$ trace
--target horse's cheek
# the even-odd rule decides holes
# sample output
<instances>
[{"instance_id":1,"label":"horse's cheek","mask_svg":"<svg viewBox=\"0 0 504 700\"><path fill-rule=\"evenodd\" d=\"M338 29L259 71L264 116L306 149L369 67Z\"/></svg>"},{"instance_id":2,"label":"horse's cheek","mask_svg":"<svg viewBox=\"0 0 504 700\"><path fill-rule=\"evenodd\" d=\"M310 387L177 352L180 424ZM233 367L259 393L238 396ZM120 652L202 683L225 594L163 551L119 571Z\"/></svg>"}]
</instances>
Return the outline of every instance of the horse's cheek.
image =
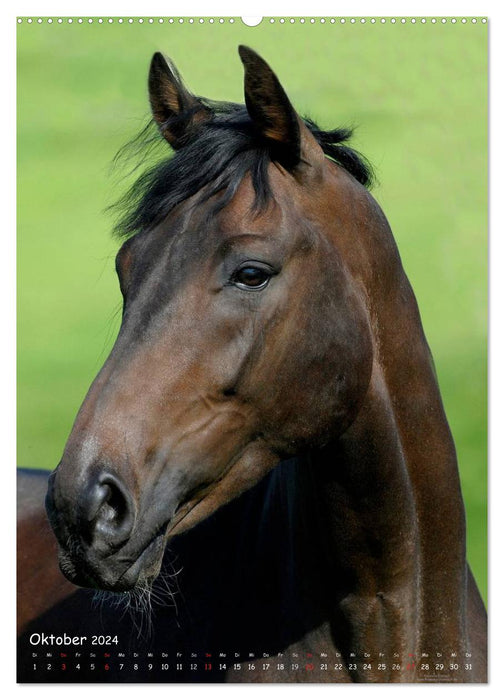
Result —
<instances>
[{"instance_id":1,"label":"horse's cheek","mask_svg":"<svg viewBox=\"0 0 504 700\"><path fill-rule=\"evenodd\" d=\"M311 361L307 360L306 348L301 345L296 354L298 362L291 366L290 371L284 370L276 379L275 396L271 397L266 388L263 396L259 397L260 415L271 445L285 454L293 455L307 448L321 447L344 432L356 417L364 400L369 384L372 365L372 354L370 344L367 351L359 352L353 370L349 371L346 361L348 354L343 354L341 346L336 349L340 352L331 359L321 354L311 355ZM347 353L352 353L353 348L346 348ZM282 400L277 400L280 392Z\"/></svg>"}]
</instances>

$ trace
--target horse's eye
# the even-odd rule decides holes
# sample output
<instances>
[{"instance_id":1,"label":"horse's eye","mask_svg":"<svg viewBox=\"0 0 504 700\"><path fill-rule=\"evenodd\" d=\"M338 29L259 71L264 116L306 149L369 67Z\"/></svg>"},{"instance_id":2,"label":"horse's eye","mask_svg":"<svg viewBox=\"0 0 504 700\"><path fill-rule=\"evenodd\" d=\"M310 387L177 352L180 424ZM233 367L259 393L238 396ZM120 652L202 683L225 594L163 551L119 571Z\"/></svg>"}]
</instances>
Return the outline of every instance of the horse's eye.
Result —
<instances>
[{"instance_id":1,"label":"horse's eye","mask_svg":"<svg viewBox=\"0 0 504 700\"><path fill-rule=\"evenodd\" d=\"M263 289L268 283L271 277L271 273L264 269L250 265L246 265L236 271L231 281L240 289L255 290Z\"/></svg>"}]
</instances>

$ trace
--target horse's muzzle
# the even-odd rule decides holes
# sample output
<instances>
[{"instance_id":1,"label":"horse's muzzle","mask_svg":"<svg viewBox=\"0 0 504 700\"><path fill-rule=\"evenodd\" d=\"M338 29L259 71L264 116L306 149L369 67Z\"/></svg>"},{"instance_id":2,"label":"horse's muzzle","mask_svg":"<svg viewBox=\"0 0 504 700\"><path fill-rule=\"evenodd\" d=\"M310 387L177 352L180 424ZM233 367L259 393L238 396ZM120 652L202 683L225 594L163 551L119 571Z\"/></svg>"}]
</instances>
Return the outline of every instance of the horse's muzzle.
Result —
<instances>
[{"instance_id":1,"label":"horse's muzzle","mask_svg":"<svg viewBox=\"0 0 504 700\"><path fill-rule=\"evenodd\" d=\"M157 570L164 544L164 532L161 528L151 539L136 551L136 547L129 546L136 521L136 507L127 487L120 478L109 470L95 468L76 493L74 487L64 497L57 468L50 476L46 501L46 508L50 522L60 545L60 567L64 575L72 582L79 586L118 591L128 590L135 587L141 577L147 571Z\"/></svg>"}]
</instances>

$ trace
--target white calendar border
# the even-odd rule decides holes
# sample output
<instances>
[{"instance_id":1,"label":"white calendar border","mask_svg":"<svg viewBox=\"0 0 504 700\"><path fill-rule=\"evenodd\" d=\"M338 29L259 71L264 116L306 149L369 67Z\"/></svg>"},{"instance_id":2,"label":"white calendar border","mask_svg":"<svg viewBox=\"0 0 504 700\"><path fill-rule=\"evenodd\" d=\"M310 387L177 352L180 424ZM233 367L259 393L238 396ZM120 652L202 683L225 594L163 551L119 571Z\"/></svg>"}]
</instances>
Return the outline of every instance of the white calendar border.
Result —
<instances>
[{"instance_id":1,"label":"white calendar border","mask_svg":"<svg viewBox=\"0 0 504 700\"><path fill-rule=\"evenodd\" d=\"M498 204L502 196L503 179L500 173L503 154L503 135L497 124L504 124L503 96L497 82L504 60L503 10L496 3L461 0L417 3L355 1L301 3L297 0L261 2L233 2L222 0L210 3L186 1L181 6L183 16L302 16L310 9L310 16L411 16L488 17L490 37L491 126L490 193L490 275L490 322L490 392L489 451L491 496L489 500L490 520L489 542L497 546L490 547L489 584L490 614L490 682L488 686L459 685L431 686L376 685L352 687L351 692L383 695L396 692L426 692L444 697L451 693L502 693L502 662L499 631L504 621L503 604L499 597L503 566L497 548L504 510L497 502L498 494L504 494L504 449L496 437L502 434L503 410L498 399L499 391L504 392L504 370L499 367L498 358L504 357L504 336L502 318L504 303L504 225L502 209ZM44 2L19 2L2 13L0 28L2 35L2 122L5 206L9 209L2 236L1 315L7 332L2 339L0 424L2 429L3 467L9 481L3 497L10 503L2 512L3 553L9 553L8 566L4 565L2 588L5 620L0 633L0 662L3 666L1 686L20 697L52 698L70 694L76 698L114 693L126 698L135 697L145 687L140 684L122 685L113 689L94 684L71 685L15 685L15 594L14 590L15 552L15 335L15 177L15 16L118 16L124 14L134 16L180 16L179 5L166 2L143 2L140 6L132 2L81 1L72 3L58 1ZM247 696L257 692L277 698L284 693L294 694L346 692L343 685L315 686L311 684L263 686L252 684L238 687L233 685L164 685L149 685L149 699L172 692L185 698L204 693L206 698L220 698L229 693Z\"/></svg>"}]
</instances>

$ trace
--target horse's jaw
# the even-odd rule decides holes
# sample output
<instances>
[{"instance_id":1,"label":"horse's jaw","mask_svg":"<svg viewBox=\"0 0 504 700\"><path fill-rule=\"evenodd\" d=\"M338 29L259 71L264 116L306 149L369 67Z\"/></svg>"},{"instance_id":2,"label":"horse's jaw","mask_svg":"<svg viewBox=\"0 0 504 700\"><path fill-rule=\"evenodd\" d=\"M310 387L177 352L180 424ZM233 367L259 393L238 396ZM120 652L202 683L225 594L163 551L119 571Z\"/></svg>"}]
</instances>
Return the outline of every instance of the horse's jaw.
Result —
<instances>
[{"instance_id":1,"label":"horse's jaw","mask_svg":"<svg viewBox=\"0 0 504 700\"><path fill-rule=\"evenodd\" d=\"M280 457L261 442L252 442L248 447L221 477L209 486L196 492L191 498L180 505L168 526L165 537L166 541L191 529L210 516L219 509L253 487L272 469L279 463Z\"/></svg>"}]
</instances>

